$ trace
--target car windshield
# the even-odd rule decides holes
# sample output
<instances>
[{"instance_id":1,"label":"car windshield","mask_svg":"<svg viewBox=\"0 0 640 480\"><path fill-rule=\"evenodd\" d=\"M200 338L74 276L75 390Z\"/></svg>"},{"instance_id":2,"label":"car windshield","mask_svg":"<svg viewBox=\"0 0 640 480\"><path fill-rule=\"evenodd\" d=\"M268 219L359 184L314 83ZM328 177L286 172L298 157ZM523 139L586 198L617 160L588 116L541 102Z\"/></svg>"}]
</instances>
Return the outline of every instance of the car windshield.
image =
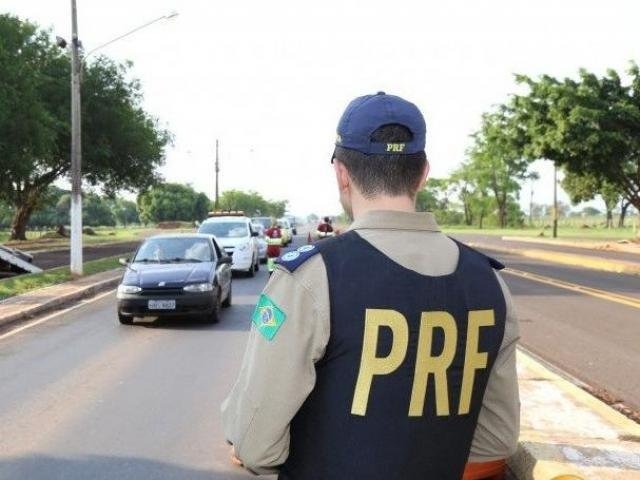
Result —
<instances>
[{"instance_id":1,"label":"car windshield","mask_svg":"<svg viewBox=\"0 0 640 480\"><path fill-rule=\"evenodd\" d=\"M269 217L255 217L252 219L253 223L261 224L265 229L269 228L271 225L271 218Z\"/></svg>"},{"instance_id":2,"label":"car windshield","mask_svg":"<svg viewBox=\"0 0 640 480\"><path fill-rule=\"evenodd\" d=\"M199 233L211 234L219 238L239 238L249 236L247 224L243 222L205 222L200 226Z\"/></svg>"},{"instance_id":3,"label":"car windshield","mask_svg":"<svg viewBox=\"0 0 640 480\"><path fill-rule=\"evenodd\" d=\"M133 261L135 263L147 263L188 262L195 263L212 261L212 252L208 241L204 238L153 238L145 241L139 249Z\"/></svg>"}]
</instances>

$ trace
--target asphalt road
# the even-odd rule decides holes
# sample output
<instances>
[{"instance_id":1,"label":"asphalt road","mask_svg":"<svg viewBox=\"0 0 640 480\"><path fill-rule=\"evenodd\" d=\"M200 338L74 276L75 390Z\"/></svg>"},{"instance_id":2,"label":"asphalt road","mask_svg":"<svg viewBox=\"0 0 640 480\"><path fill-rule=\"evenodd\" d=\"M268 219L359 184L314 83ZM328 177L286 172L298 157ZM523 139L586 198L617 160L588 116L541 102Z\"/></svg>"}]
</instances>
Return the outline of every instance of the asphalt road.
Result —
<instances>
[{"instance_id":1,"label":"asphalt road","mask_svg":"<svg viewBox=\"0 0 640 480\"><path fill-rule=\"evenodd\" d=\"M267 277L264 266L256 278L234 278L234 305L223 313L221 322L215 325L182 321L153 322L123 327L116 320L113 292L12 336L0 339L0 479L231 479L254 478L228 463L228 450L220 426L219 406L233 383L241 361L251 313ZM640 317L638 309L506 274L505 278L513 292L521 324L523 346L586 382L604 387L637 408L640 397ZM640 277L626 277L568 268L511 256L498 256L512 268L557 276L563 275L575 282L591 282L598 287L630 295L640 291Z\"/></svg>"},{"instance_id":2,"label":"asphalt road","mask_svg":"<svg viewBox=\"0 0 640 480\"><path fill-rule=\"evenodd\" d=\"M456 234L452 236L464 242L476 242L502 248L543 250L559 252L617 260L635 262L640 262L640 253L622 252L607 250L596 250L562 245L558 245L512 240L503 240L501 236L493 235L469 234Z\"/></svg>"},{"instance_id":3,"label":"asphalt road","mask_svg":"<svg viewBox=\"0 0 640 480\"><path fill-rule=\"evenodd\" d=\"M507 273L502 273L512 293L521 329L521 345L553 365L591 386L607 392L639 412L640 409L640 309L635 307L561 288ZM611 273L551 264L532 259L486 251L503 262L509 268L574 283L640 300L640 276Z\"/></svg>"}]
</instances>

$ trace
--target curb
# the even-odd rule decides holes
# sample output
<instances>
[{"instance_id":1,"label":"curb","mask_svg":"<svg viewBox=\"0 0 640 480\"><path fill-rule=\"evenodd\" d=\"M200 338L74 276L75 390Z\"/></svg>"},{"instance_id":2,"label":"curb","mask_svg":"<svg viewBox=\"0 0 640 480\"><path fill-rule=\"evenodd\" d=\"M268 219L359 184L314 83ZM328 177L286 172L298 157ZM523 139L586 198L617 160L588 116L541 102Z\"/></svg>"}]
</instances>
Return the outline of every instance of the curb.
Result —
<instances>
[{"instance_id":1,"label":"curb","mask_svg":"<svg viewBox=\"0 0 640 480\"><path fill-rule=\"evenodd\" d=\"M580 479L623 480L640 479L640 426L590 394L545 366L520 348L517 354L519 370L519 381L523 406L521 435L516 453L508 459L508 465L518 480L548 480L563 475L573 475Z\"/></svg>"},{"instance_id":2,"label":"curb","mask_svg":"<svg viewBox=\"0 0 640 480\"><path fill-rule=\"evenodd\" d=\"M35 316L55 310L72 302L96 295L96 294L114 287L119 283L122 269L115 269L113 277L80 287L75 291L56 297L39 304L27 307L21 311L0 317L0 328L6 328L26 321L31 319ZM37 290L41 292L64 284L59 284ZM19 297L10 297L14 299ZM30 295L28 293L23 295Z\"/></svg>"},{"instance_id":3,"label":"curb","mask_svg":"<svg viewBox=\"0 0 640 480\"><path fill-rule=\"evenodd\" d=\"M520 249L503 247L475 242L469 242L468 245L476 249L493 251L501 253L512 254L540 260L544 260L555 263L601 271L634 275L640 275L640 263L615 260L602 259L591 256L554 252L532 249Z\"/></svg>"}]
</instances>

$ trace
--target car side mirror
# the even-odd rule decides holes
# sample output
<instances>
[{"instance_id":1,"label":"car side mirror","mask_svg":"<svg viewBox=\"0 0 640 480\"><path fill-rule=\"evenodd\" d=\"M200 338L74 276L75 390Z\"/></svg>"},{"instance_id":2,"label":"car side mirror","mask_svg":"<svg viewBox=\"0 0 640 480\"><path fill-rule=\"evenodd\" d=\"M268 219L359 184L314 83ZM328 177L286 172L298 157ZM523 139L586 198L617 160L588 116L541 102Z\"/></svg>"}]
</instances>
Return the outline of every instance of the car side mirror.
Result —
<instances>
[{"instance_id":1,"label":"car side mirror","mask_svg":"<svg viewBox=\"0 0 640 480\"><path fill-rule=\"evenodd\" d=\"M122 265L125 266L127 266L129 264L130 260L127 258L119 258L118 262Z\"/></svg>"},{"instance_id":2,"label":"car side mirror","mask_svg":"<svg viewBox=\"0 0 640 480\"><path fill-rule=\"evenodd\" d=\"M258 237L259 235L260 234L256 231L253 231L252 233L252 237Z\"/></svg>"},{"instance_id":3,"label":"car side mirror","mask_svg":"<svg viewBox=\"0 0 640 480\"><path fill-rule=\"evenodd\" d=\"M232 258L229 256L224 256L226 257L222 257L218 260L218 264L222 265L227 264L232 264Z\"/></svg>"}]
</instances>

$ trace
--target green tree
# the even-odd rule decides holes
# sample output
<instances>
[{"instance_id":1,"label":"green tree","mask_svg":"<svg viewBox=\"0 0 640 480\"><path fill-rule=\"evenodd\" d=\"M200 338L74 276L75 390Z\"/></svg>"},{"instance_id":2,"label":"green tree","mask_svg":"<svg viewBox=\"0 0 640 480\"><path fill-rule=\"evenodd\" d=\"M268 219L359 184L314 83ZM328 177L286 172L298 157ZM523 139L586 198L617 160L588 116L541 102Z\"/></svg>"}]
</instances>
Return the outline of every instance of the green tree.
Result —
<instances>
[{"instance_id":1,"label":"green tree","mask_svg":"<svg viewBox=\"0 0 640 480\"><path fill-rule=\"evenodd\" d=\"M116 226L116 219L108 201L104 198L94 193L86 193L83 197L83 225L94 227L101 226Z\"/></svg>"},{"instance_id":2,"label":"green tree","mask_svg":"<svg viewBox=\"0 0 640 480\"><path fill-rule=\"evenodd\" d=\"M10 236L15 239L24 239L26 226L31 215L41 204L49 186L56 180L68 174L70 167L70 64L68 56L49 39L49 32L41 30L34 24L4 13L0 18L0 70L2 77L0 84L0 170L4 173L0 179L0 199L14 207ZM92 185L101 185L108 193L121 189L142 189L158 180L156 169L164 161L164 148L171 139L169 133L158 126L158 122L141 108L142 93L139 81L126 79L130 64L119 65L101 56L93 62L84 66L82 92L83 138L83 164L84 180Z\"/></svg>"},{"instance_id":3,"label":"green tree","mask_svg":"<svg viewBox=\"0 0 640 480\"><path fill-rule=\"evenodd\" d=\"M522 155L523 135L516 122L506 109L500 109L495 112L483 115L481 128L474 136L474 144L469 151L470 160L467 168L472 172L477 186L481 191L489 192L493 195L497 211L498 223L500 227L507 227L510 201L517 200L521 186L520 182L535 176L528 171L530 162Z\"/></svg>"},{"instance_id":4,"label":"green tree","mask_svg":"<svg viewBox=\"0 0 640 480\"><path fill-rule=\"evenodd\" d=\"M126 227L128 225L140 222L137 206L135 202L121 198L116 198L111 203L111 209L118 223Z\"/></svg>"},{"instance_id":5,"label":"green tree","mask_svg":"<svg viewBox=\"0 0 640 480\"><path fill-rule=\"evenodd\" d=\"M285 214L288 201L270 201L265 199L258 193L254 191L250 191L246 192L238 190L229 190L222 193L219 200L219 205L222 210L239 210L244 211L246 215L250 216L263 215L267 216L280 217Z\"/></svg>"},{"instance_id":6,"label":"green tree","mask_svg":"<svg viewBox=\"0 0 640 480\"><path fill-rule=\"evenodd\" d=\"M562 184L564 189L570 197L571 201L574 205L586 201L592 200L598 193L602 199L605 206L606 216L606 228L613 228L613 212L621 198L621 192L619 187L593 174L586 173L578 174L571 172L566 172Z\"/></svg>"},{"instance_id":7,"label":"green tree","mask_svg":"<svg viewBox=\"0 0 640 480\"><path fill-rule=\"evenodd\" d=\"M592 217L601 215L601 211L598 209L594 207L590 206L587 206L583 208L581 213L585 216Z\"/></svg>"},{"instance_id":8,"label":"green tree","mask_svg":"<svg viewBox=\"0 0 640 480\"><path fill-rule=\"evenodd\" d=\"M528 94L515 96L510 103L509 107L526 139L524 151L526 156L532 159L542 158L551 160L573 174L580 175L589 174L594 175L616 189L636 208L640 208L640 68L633 62L628 71L629 82L624 84L616 71L610 69L603 78L581 69L577 80L568 78L560 80L545 75L536 80L526 76L518 76L516 81L527 86Z\"/></svg>"},{"instance_id":9,"label":"green tree","mask_svg":"<svg viewBox=\"0 0 640 480\"><path fill-rule=\"evenodd\" d=\"M191 186L187 185L172 183L166 183L157 185L142 193L138 197L138 207L141 219L145 224L151 222L174 221L190 221L201 220L206 217L210 201L206 195L202 193L197 193Z\"/></svg>"},{"instance_id":10,"label":"green tree","mask_svg":"<svg viewBox=\"0 0 640 480\"><path fill-rule=\"evenodd\" d=\"M59 208L59 203L65 196L68 197L68 192L55 186L49 186L43 195L38 207L34 211L31 216L28 223L29 227L53 227L59 225L66 225L69 221L69 213L68 202L66 210Z\"/></svg>"}]
</instances>

